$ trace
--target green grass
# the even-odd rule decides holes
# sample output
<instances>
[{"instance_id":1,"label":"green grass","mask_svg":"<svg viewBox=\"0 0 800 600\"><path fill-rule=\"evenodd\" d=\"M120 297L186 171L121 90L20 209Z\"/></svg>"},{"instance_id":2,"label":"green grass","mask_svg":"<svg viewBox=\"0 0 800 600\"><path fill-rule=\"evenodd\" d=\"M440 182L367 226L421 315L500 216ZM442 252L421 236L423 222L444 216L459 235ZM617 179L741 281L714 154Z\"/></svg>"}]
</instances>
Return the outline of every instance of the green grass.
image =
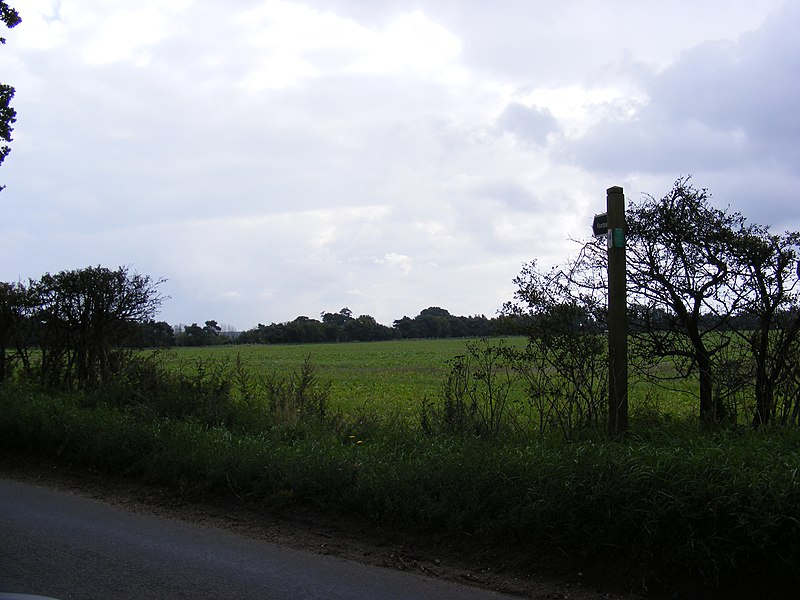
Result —
<instances>
[{"instance_id":1,"label":"green grass","mask_svg":"<svg viewBox=\"0 0 800 600\"><path fill-rule=\"evenodd\" d=\"M238 355L246 368L255 375L289 372L308 357L315 366L320 379L331 383L330 409L352 415L365 411L387 414L404 419L418 420L422 400L439 396L453 357L466 353L466 339L442 339L438 340L410 340L324 344L215 346L195 348L177 348L164 352L165 364L191 373L198 361L221 360L233 363ZM660 388L632 378L629 387L630 412L634 419L649 421L667 414L679 420L690 419L698 414L697 402L691 382L673 381L672 386L680 390ZM526 343L523 337L507 339L510 345L521 347ZM525 392L519 386L516 398L522 398Z\"/></svg>"},{"instance_id":2,"label":"green grass","mask_svg":"<svg viewBox=\"0 0 800 600\"><path fill-rule=\"evenodd\" d=\"M400 530L492 547L516 547L520 553L553 554L573 562L576 568L610 569L634 586L649 583L675 590L679 582L698 580L711 588L748 584L774 591L800 584L796 570L800 553L800 432L789 430L766 435L748 430L705 433L672 426L617 440L566 442L547 436L531 442L429 435L407 427L381 428L360 444L320 426L289 434L279 429L241 435L191 420L142 419L82 395L52 395L28 387L0 385L0 448L55 458L73 464L166 485L191 496L236 496L267 509L307 504L332 516L351 515Z\"/></svg>"},{"instance_id":3,"label":"green grass","mask_svg":"<svg viewBox=\"0 0 800 600\"><path fill-rule=\"evenodd\" d=\"M465 339L447 339L443 340L410 340L354 343L280 345L251 345L173 349L165 353L168 365L191 371L197 362L211 359L233 361L239 356L244 366L254 374L288 373L308 357L317 369L319 379L332 382L330 408L352 414L365 409L372 411L395 413L405 418L417 417L423 399L440 394L443 381L450 367L452 357L465 353ZM524 340L520 338L514 342L523 344Z\"/></svg>"}]
</instances>

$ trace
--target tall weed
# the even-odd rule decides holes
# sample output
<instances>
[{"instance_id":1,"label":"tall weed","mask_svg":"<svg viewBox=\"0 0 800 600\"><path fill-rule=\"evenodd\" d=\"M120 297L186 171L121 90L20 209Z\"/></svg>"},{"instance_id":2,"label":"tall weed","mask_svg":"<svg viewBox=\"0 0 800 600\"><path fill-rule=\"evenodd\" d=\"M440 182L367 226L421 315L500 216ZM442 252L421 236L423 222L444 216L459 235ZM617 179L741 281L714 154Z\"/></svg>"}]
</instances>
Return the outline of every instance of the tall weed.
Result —
<instances>
[{"instance_id":1,"label":"tall weed","mask_svg":"<svg viewBox=\"0 0 800 600\"><path fill-rule=\"evenodd\" d=\"M515 416L512 410L512 393L519 378L508 358L508 348L502 339L494 343L484 339L477 342L466 342L466 353L452 358L450 370L443 385L439 403L423 401L421 420L423 430L430 432L443 432L460 436L466 435L495 437L504 432L516 428Z\"/></svg>"},{"instance_id":2,"label":"tall weed","mask_svg":"<svg viewBox=\"0 0 800 600\"><path fill-rule=\"evenodd\" d=\"M131 360L119 377L91 397L143 416L191 419L207 427L226 427L236 431L255 432L274 427L293 428L322 421L326 417L331 385L318 381L316 368L308 358L288 374L273 374L254 376L244 365L238 355L233 361L226 359L198 359L188 368L168 368L157 353L139 356Z\"/></svg>"},{"instance_id":3,"label":"tall weed","mask_svg":"<svg viewBox=\"0 0 800 600\"><path fill-rule=\"evenodd\" d=\"M269 411L275 424L290 427L305 423L322 420L326 417L331 385L327 383L323 384L317 379L317 368L312 364L310 357L306 357L300 367L292 370L288 376L282 376L274 373L264 378L262 384L263 390Z\"/></svg>"},{"instance_id":4,"label":"tall weed","mask_svg":"<svg viewBox=\"0 0 800 600\"><path fill-rule=\"evenodd\" d=\"M607 402L607 367L600 338L583 334L562 344L561 350L544 350L529 343L524 349L508 346L504 340L466 342L466 353L453 358L439 398L423 400L421 415L422 430L429 432L443 432L460 436L494 437L505 434L518 436L545 435L558 431L565 439L572 439L586 430L596 432L604 428Z\"/></svg>"}]
</instances>

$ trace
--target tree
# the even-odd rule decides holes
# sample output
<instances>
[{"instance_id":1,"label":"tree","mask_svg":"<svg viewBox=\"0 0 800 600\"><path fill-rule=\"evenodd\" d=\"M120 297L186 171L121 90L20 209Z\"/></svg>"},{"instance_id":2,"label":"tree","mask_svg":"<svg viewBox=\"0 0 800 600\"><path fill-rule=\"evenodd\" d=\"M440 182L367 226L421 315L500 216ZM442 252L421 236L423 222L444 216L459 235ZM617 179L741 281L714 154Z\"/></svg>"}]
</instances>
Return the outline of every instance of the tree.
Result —
<instances>
[{"instance_id":1,"label":"tree","mask_svg":"<svg viewBox=\"0 0 800 600\"><path fill-rule=\"evenodd\" d=\"M749 223L740 213L711 206L707 190L694 187L688 177L677 179L668 193L659 200L647 195L627 208L626 220L628 326L631 343L631 358L642 374L655 380L698 378L699 415L705 423L715 423L733 415L731 397L754 398L753 426L775 422L800 424L800 243L800 233L771 234L768 227ZM592 337L581 339L580 331L603 332L607 265L606 239L585 242L578 259L544 274L532 262L516 280L516 301L503 307L507 323L513 332L525 332L538 349L532 356L556 356L550 368L555 371L569 366L580 381L582 364L596 363L601 354L591 347Z\"/></svg>"},{"instance_id":2,"label":"tree","mask_svg":"<svg viewBox=\"0 0 800 600\"><path fill-rule=\"evenodd\" d=\"M269 336L272 326L268 326L258 322L257 327L243 332L238 336L238 343L244 344L269 343Z\"/></svg>"},{"instance_id":3,"label":"tree","mask_svg":"<svg viewBox=\"0 0 800 600\"><path fill-rule=\"evenodd\" d=\"M184 327L176 337L176 344L182 346L201 346L206 345L206 331L196 323L192 323L191 325Z\"/></svg>"},{"instance_id":4,"label":"tree","mask_svg":"<svg viewBox=\"0 0 800 600\"><path fill-rule=\"evenodd\" d=\"M372 341L393 339L396 334L395 330L380 324L371 315L360 315L359 317L350 320L345 323L342 328L342 338L348 341Z\"/></svg>"},{"instance_id":5,"label":"tree","mask_svg":"<svg viewBox=\"0 0 800 600\"><path fill-rule=\"evenodd\" d=\"M324 341L329 342L335 342L343 340L345 326L353 319L352 312L349 308L344 307L337 313L323 312L321 315L323 325L322 332Z\"/></svg>"},{"instance_id":6,"label":"tree","mask_svg":"<svg viewBox=\"0 0 800 600\"><path fill-rule=\"evenodd\" d=\"M175 346L175 333L173 327L164 321L158 322L151 319L143 322L131 324L131 334L127 343L128 347L137 348L158 348Z\"/></svg>"},{"instance_id":7,"label":"tree","mask_svg":"<svg viewBox=\"0 0 800 600\"><path fill-rule=\"evenodd\" d=\"M419 315L412 319L406 316L393 322L393 327L396 332L396 336L403 339L422 338L477 337L490 337L499 333L499 320L491 320L482 315L477 315L468 317L451 315L446 309L434 306L422 310Z\"/></svg>"},{"instance_id":8,"label":"tree","mask_svg":"<svg viewBox=\"0 0 800 600\"><path fill-rule=\"evenodd\" d=\"M315 343L323 341L324 337L323 330L323 323L317 320L302 315L287 324L284 330L287 343Z\"/></svg>"},{"instance_id":9,"label":"tree","mask_svg":"<svg viewBox=\"0 0 800 600\"><path fill-rule=\"evenodd\" d=\"M707 190L695 188L688 177L677 179L670 191L659 200L648 195L627 209L627 228L628 299L639 307L637 326L632 329L634 351L648 360L669 358L682 378L698 373L700 416L705 422L717 422L725 417L725 407L719 394L715 394L714 359L730 345L729 322L740 306L740 296L729 284L734 274L732 267L737 240L746 233L745 219L741 214L711 207ZM664 312L672 316L671 321L664 327Z\"/></svg>"},{"instance_id":10,"label":"tree","mask_svg":"<svg viewBox=\"0 0 800 600\"><path fill-rule=\"evenodd\" d=\"M0 382L4 381L9 370L8 351L14 342L14 338L18 334L24 318L24 310L26 289L20 284L15 284L0 282Z\"/></svg>"},{"instance_id":11,"label":"tree","mask_svg":"<svg viewBox=\"0 0 800 600\"><path fill-rule=\"evenodd\" d=\"M602 335L606 328L607 285L604 276L605 271L596 267L595 243L589 243L577 258L563 267L555 267L547 271L540 270L534 261L524 266L520 275L513 280L517 288L514 301L505 303L502 313L514 322L515 332L526 334L529 343L522 352L509 348L507 353L514 356L515 368L525 380L530 403L538 416L540 432L558 427L567 438L576 430L589 427L598 428L605 420L608 371L607 343Z\"/></svg>"},{"instance_id":12,"label":"tree","mask_svg":"<svg viewBox=\"0 0 800 600\"><path fill-rule=\"evenodd\" d=\"M352 312L349 308L346 307L341 309L338 313L325 312L321 313L322 322L326 324L331 324L340 327L347 323L349 321L353 319Z\"/></svg>"},{"instance_id":13,"label":"tree","mask_svg":"<svg viewBox=\"0 0 800 600\"><path fill-rule=\"evenodd\" d=\"M630 319L635 350L646 363L669 357L681 377L699 376L700 417L707 422L717 422L726 416L725 396L740 390L752 390L755 397L753 426L768 424L775 417L775 391L788 376L800 334L800 284L797 264L800 233L771 234L768 227L750 223L740 213L711 207L707 190L694 188L688 177L677 179L669 193L658 201L649 196L628 209L628 262L629 300L633 305Z\"/></svg>"},{"instance_id":14,"label":"tree","mask_svg":"<svg viewBox=\"0 0 800 600\"><path fill-rule=\"evenodd\" d=\"M798 247L800 243L800 232L787 232L781 235L771 234L767 227L753 225L735 242L735 276L729 283L732 292L741 298L740 314L745 317L736 321L732 328L747 345L755 365L755 407L752 424L756 428L771 423L776 417L776 391L791 369L800 337L800 266L798 262ZM797 390L790 385L789 398L795 397Z\"/></svg>"},{"instance_id":15,"label":"tree","mask_svg":"<svg viewBox=\"0 0 800 600\"><path fill-rule=\"evenodd\" d=\"M15 88L6 84L0 84L0 139L4 142L12 142L11 134L13 130L11 126L16 120L16 112L14 108L9 105L15 93ZM16 10L9 6L5 0L0 0L0 20L10 29L19 24L21 20ZM0 165L10 152L10 148L5 144L0 147ZM0 36L0 43L5 44L6 39ZM5 186L0 186L1 191Z\"/></svg>"},{"instance_id":16,"label":"tree","mask_svg":"<svg viewBox=\"0 0 800 600\"><path fill-rule=\"evenodd\" d=\"M69 387L93 387L109 379L113 371L112 352L126 344L126 338L131 332L130 324L149 320L156 314L163 300L157 289L163 280L152 281L150 277L129 273L127 268L121 267L114 271L100 266L45 275L37 282L31 282L30 291L34 298L37 306L32 319L37 331L36 338L41 349L42 377L47 384Z\"/></svg>"},{"instance_id":17,"label":"tree","mask_svg":"<svg viewBox=\"0 0 800 600\"><path fill-rule=\"evenodd\" d=\"M204 325L203 330L209 337L212 337L221 335L222 329L216 320L207 320Z\"/></svg>"},{"instance_id":18,"label":"tree","mask_svg":"<svg viewBox=\"0 0 800 600\"><path fill-rule=\"evenodd\" d=\"M415 319L412 319L407 316L404 316L400 319L398 319L393 322L393 326L398 332L399 337L403 339L409 339L421 337L417 331Z\"/></svg>"}]
</instances>

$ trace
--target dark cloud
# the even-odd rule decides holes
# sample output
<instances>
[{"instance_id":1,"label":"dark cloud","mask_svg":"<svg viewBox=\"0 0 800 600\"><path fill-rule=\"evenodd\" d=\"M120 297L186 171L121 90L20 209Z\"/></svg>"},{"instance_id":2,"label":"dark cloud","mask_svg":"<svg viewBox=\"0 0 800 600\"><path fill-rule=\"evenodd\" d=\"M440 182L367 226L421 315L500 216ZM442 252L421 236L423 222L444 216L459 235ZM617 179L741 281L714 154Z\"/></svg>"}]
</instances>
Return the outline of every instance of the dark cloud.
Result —
<instances>
[{"instance_id":1,"label":"dark cloud","mask_svg":"<svg viewBox=\"0 0 800 600\"><path fill-rule=\"evenodd\" d=\"M800 44L796 44L796 25L800 20L800 4L791 3L764 24L759 31L743 36L737 43L708 42L684 54L678 62L654 81L651 93L660 103L669 106L673 118L683 121L698 120L720 131L739 132L744 135L754 159L797 163L800 133L800 80L797 75L800 70Z\"/></svg>"},{"instance_id":2,"label":"dark cloud","mask_svg":"<svg viewBox=\"0 0 800 600\"><path fill-rule=\"evenodd\" d=\"M512 133L524 140L542 145L546 143L548 134L555 132L558 128L558 123L548 109L528 106L518 103L511 103L504 110L498 119L498 126L504 130Z\"/></svg>"},{"instance_id":3,"label":"dark cloud","mask_svg":"<svg viewBox=\"0 0 800 600\"><path fill-rule=\"evenodd\" d=\"M787 42L795 37L794 27L800 20L800 4L792 3L771 18L758 30L743 36L735 42L723 41L706 42L683 53L676 62L644 84L650 102L632 118L601 122L568 149L571 160L593 169L607 169L617 172L670 172L706 169L736 169L743 164L783 165L786 170L800 175L800 112L797 108L800 104L800 44Z\"/></svg>"},{"instance_id":4,"label":"dark cloud","mask_svg":"<svg viewBox=\"0 0 800 600\"><path fill-rule=\"evenodd\" d=\"M670 174L693 171L700 169L723 169L748 158L738 132L715 129L697 120L675 120L658 106L649 106L632 121L603 123L596 126L583 138L565 148L567 160L595 172L606 171L616 174L639 173Z\"/></svg>"}]
</instances>

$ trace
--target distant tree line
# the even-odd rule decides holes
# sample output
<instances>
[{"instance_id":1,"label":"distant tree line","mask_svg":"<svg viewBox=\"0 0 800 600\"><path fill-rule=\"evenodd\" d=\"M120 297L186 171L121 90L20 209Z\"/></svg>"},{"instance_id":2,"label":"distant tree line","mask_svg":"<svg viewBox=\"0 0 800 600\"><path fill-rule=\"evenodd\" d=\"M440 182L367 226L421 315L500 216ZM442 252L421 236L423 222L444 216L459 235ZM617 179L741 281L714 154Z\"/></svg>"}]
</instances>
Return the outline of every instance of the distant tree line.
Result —
<instances>
[{"instance_id":1,"label":"distant tree line","mask_svg":"<svg viewBox=\"0 0 800 600\"><path fill-rule=\"evenodd\" d=\"M494 322L484 317L457 317L440 308L425 309L414 320L404 316L393 328L382 325L369 315L354 317L347 307L336 313L323 312L320 320L300 316L290 322L262 325L241 333L226 331L214 320L178 327L154 319L163 300L156 289L162 282L131 273L124 266L114 271L99 266L44 275L40 279L14 283L0 282L0 382L16 370L26 378L53 387L68 389L96 386L108 380L118 369L130 349L178 346L206 346L239 343L279 344L386 340L414 337L490 336L497 330Z\"/></svg>"},{"instance_id":2,"label":"distant tree line","mask_svg":"<svg viewBox=\"0 0 800 600\"><path fill-rule=\"evenodd\" d=\"M278 344L360 342L402 339L481 338L507 334L522 333L523 329L511 318L503 316L488 319L485 315L467 316L456 316L439 307L430 307L423 310L414 319L406 316L394 321L392 328L381 324L369 315L353 316L351 310L346 307L335 313L322 312L319 320L300 315L292 321L259 325L243 332L225 331L216 320L208 320L202 325L197 324L172 326L162 321L148 320L132 324L130 334L126 339L126 344L133 348L152 348L176 346L209 346L231 344Z\"/></svg>"},{"instance_id":3,"label":"distant tree line","mask_svg":"<svg viewBox=\"0 0 800 600\"><path fill-rule=\"evenodd\" d=\"M266 344L372 341L399 339L444 338L457 337L485 337L498 335L501 331L499 318L490 319L484 316L473 316L467 317L451 315L447 310L437 307L428 307L413 319L406 316L394 321L392 328L381 324L368 314L354 317L349 308L343 308L338 313L323 312L319 321L302 315L292 321L284 323L260 324L255 328L241 333L236 339L237 343L261 343Z\"/></svg>"}]
</instances>

